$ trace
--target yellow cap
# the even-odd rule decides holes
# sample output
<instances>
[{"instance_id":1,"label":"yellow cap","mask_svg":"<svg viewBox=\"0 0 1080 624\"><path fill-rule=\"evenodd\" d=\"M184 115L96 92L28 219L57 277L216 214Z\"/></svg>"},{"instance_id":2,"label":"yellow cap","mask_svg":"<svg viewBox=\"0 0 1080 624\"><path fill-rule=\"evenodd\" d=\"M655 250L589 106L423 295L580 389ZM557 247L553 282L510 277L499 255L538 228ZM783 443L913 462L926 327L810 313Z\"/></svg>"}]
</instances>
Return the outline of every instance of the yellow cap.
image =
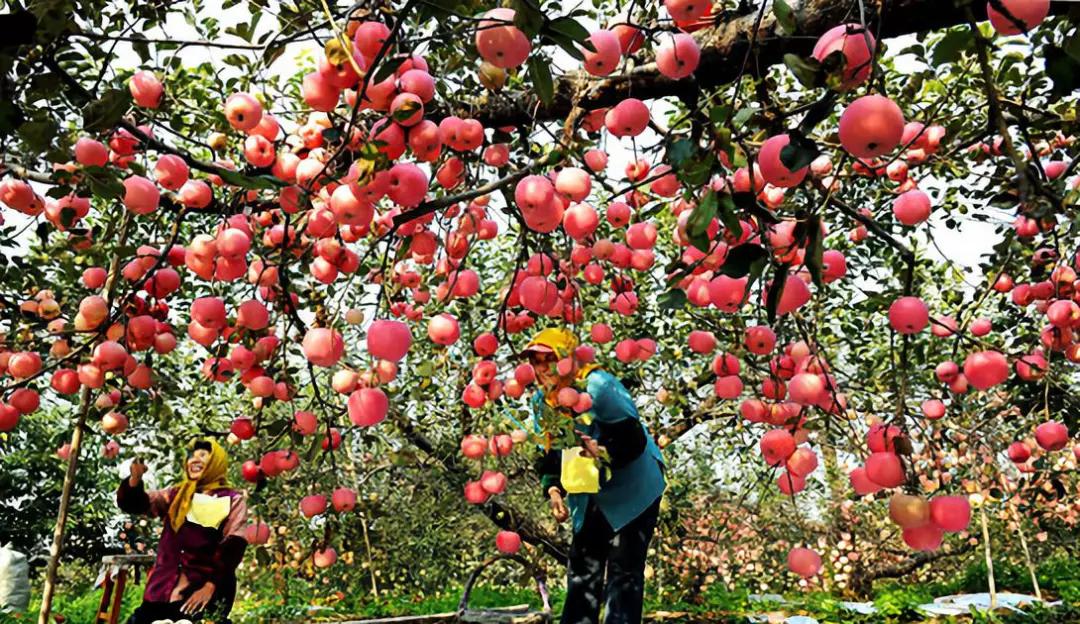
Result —
<instances>
[{"instance_id":1,"label":"yellow cap","mask_svg":"<svg viewBox=\"0 0 1080 624\"><path fill-rule=\"evenodd\" d=\"M578 344L576 336L569 330L562 328L547 328L535 335L519 355L526 356L531 352L553 353L560 359L569 356Z\"/></svg>"}]
</instances>

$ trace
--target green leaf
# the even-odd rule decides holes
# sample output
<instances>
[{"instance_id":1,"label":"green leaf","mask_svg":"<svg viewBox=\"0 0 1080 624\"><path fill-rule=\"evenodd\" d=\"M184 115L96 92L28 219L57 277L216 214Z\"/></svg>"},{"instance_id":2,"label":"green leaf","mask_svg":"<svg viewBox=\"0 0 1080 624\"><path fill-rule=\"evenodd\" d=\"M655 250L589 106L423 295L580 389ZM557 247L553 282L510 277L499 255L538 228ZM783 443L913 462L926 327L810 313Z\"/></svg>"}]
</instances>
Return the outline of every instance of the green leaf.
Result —
<instances>
[{"instance_id":1,"label":"green leaf","mask_svg":"<svg viewBox=\"0 0 1080 624\"><path fill-rule=\"evenodd\" d=\"M568 54L577 60L584 61L585 57L582 51L576 43L571 39L561 34L555 33L547 33L541 39L549 41L557 45Z\"/></svg>"},{"instance_id":2,"label":"green leaf","mask_svg":"<svg viewBox=\"0 0 1080 624\"><path fill-rule=\"evenodd\" d=\"M381 82L390 76L395 72L399 65L392 56L387 55L382 58L378 68L371 80L368 84L371 85Z\"/></svg>"},{"instance_id":3,"label":"green leaf","mask_svg":"<svg viewBox=\"0 0 1080 624\"><path fill-rule=\"evenodd\" d=\"M789 35L794 34L797 29L797 24L795 15L793 10L786 0L773 0L773 11L776 17L778 25L783 33Z\"/></svg>"},{"instance_id":4,"label":"green leaf","mask_svg":"<svg viewBox=\"0 0 1080 624\"><path fill-rule=\"evenodd\" d=\"M46 151L50 145L57 132L57 127L55 123L52 119L44 119L40 120L27 122L18 127L18 134L30 149L39 152Z\"/></svg>"},{"instance_id":5,"label":"green leaf","mask_svg":"<svg viewBox=\"0 0 1080 624\"><path fill-rule=\"evenodd\" d=\"M798 131L805 135L809 135L816 127L819 124L831 114L834 108L837 97L837 93L830 90L819 100L812 105L798 126Z\"/></svg>"},{"instance_id":6,"label":"green leaf","mask_svg":"<svg viewBox=\"0 0 1080 624\"><path fill-rule=\"evenodd\" d=\"M218 174L226 183L248 189L256 189L271 190L283 187L284 183L272 176L264 175L248 176L235 171L223 170Z\"/></svg>"},{"instance_id":7,"label":"green leaf","mask_svg":"<svg viewBox=\"0 0 1080 624\"><path fill-rule=\"evenodd\" d=\"M266 48L263 53L262 60L264 66L268 67L276 61L284 52L287 47L283 44L276 44Z\"/></svg>"},{"instance_id":8,"label":"green leaf","mask_svg":"<svg viewBox=\"0 0 1080 624\"><path fill-rule=\"evenodd\" d=\"M726 105L717 105L709 109L709 117L711 122L716 125L721 125L727 121L731 114L731 107Z\"/></svg>"},{"instance_id":9,"label":"green leaf","mask_svg":"<svg viewBox=\"0 0 1080 624\"><path fill-rule=\"evenodd\" d=\"M753 263L768 258L768 253L762 246L752 243L744 243L729 250L724 263L719 269L719 273L735 278L740 278L749 274Z\"/></svg>"},{"instance_id":10,"label":"green leaf","mask_svg":"<svg viewBox=\"0 0 1080 624\"><path fill-rule=\"evenodd\" d=\"M770 324L775 323L777 307L786 284L789 269L789 265L783 264L778 267L774 273L773 279L766 296L766 312L768 320Z\"/></svg>"},{"instance_id":11,"label":"green leaf","mask_svg":"<svg viewBox=\"0 0 1080 624\"><path fill-rule=\"evenodd\" d=\"M684 290L676 288L667 291L658 297L658 305L661 310L678 310L685 307L687 300L687 296Z\"/></svg>"},{"instance_id":12,"label":"green leaf","mask_svg":"<svg viewBox=\"0 0 1080 624\"><path fill-rule=\"evenodd\" d=\"M708 236L708 229L717 212L718 205L716 193L710 189L705 194L694 209L687 222L686 230L690 241L693 246L704 253L708 253L712 242Z\"/></svg>"},{"instance_id":13,"label":"green leaf","mask_svg":"<svg viewBox=\"0 0 1080 624\"><path fill-rule=\"evenodd\" d=\"M92 194L98 197L106 199L120 199L125 193L125 189L122 183L116 178L114 173L107 168L103 167L85 167L83 171L83 177Z\"/></svg>"},{"instance_id":14,"label":"green leaf","mask_svg":"<svg viewBox=\"0 0 1080 624\"><path fill-rule=\"evenodd\" d=\"M675 169L681 169L684 164L693 156L694 150L694 145L691 141L684 139L677 139L668 146L666 154L666 161Z\"/></svg>"},{"instance_id":15,"label":"green leaf","mask_svg":"<svg viewBox=\"0 0 1080 624\"><path fill-rule=\"evenodd\" d=\"M1043 50L1047 76L1053 81L1052 94L1056 97L1065 97L1080 87L1080 61L1072 57L1062 48L1052 45L1046 45Z\"/></svg>"},{"instance_id":16,"label":"green leaf","mask_svg":"<svg viewBox=\"0 0 1080 624\"><path fill-rule=\"evenodd\" d=\"M432 377L435 372L435 367L433 362L429 360L423 362L414 369L414 372L421 377Z\"/></svg>"},{"instance_id":17,"label":"green leaf","mask_svg":"<svg viewBox=\"0 0 1080 624\"><path fill-rule=\"evenodd\" d=\"M805 59L789 52L783 56L784 63L802 85L808 88L817 88L824 85L824 80L821 63L812 58Z\"/></svg>"},{"instance_id":18,"label":"green leaf","mask_svg":"<svg viewBox=\"0 0 1080 624\"><path fill-rule=\"evenodd\" d=\"M406 121L416 113L422 109L422 104L416 100L405 100L392 114L393 121L400 123Z\"/></svg>"},{"instance_id":19,"label":"green leaf","mask_svg":"<svg viewBox=\"0 0 1080 624\"><path fill-rule=\"evenodd\" d=\"M747 293L752 292L755 285L761 278L768 263L768 257L761 257L751 261L748 271L748 280L746 288Z\"/></svg>"},{"instance_id":20,"label":"green leaf","mask_svg":"<svg viewBox=\"0 0 1080 624\"><path fill-rule=\"evenodd\" d=\"M746 107L738 111L733 119L733 125L737 128L741 128L747 124L756 111L752 108Z\"/></svg>"},{"instance_id":21,"label":"green leaf","mask_svg":"<svg viewBox=\"0 0 1080 624\"><path fill-rule=\"evenodd\" d=\"M697 158L692 159L684 165L678 172L678 177L683 184L692 187L699 187L705 184L713 172L713 168L716 162L717 158L713 152L709 151Z\"/></svg>"},{"instance_id":22,"label":"green leaf","mask_svg":"<svg viewBox=\"0 0 1080 624\"><path fill-rule=\"evenodd\" d=\"M540 32L545 22L545 18L539 7L530 0L513 0L511 7L515 10L514 25L526 35L530 39L536 37Z\"/></svg>"},{"instance_id":23,"label":"green leaf","mask_svg":"<svg viewBox=\"0 0 1080 624\"><path fill-rule=\"evenodd\" d=\"M780 159L783 165L793 172L806 167L818 157L820 151L815 142L796 131L789 133L789 143L783 147L780 153Z\"/></svg>"},{"instance_id":24,"label":"green leaf","mask_svg":"<svg viewBox=\"0 0 1080 624\"><path fill-rule=\"evenodd\" d=\"M960 60L964 52L971 49L974 43L974 36L970 28L961 27L948 31L934 47L931 56L931 65L936 66Z\"/></svg>"},{"instance_id":25,"label":"green leaf","mask_svg":"<svg viewBox=\"0 0 1080 624\"><path fill-rule=\"evenodd\" d=\"M1071 57L1080 63L1080 29L1077 29L1069 39L1065 42L1064 47L1065 52Z\"/></svg>"},{"instance_id":26,"label":"green leaf","mask_svg":"<svg viewBox=\"0 0 1080 624\"><path fill-rule=\"evenodd\" d=\"M21 110L13 101L8 100L0 101L0 137L5 136L10 136L19 126L25 122L25 118Z\"/></svg>"},{"instance_id":27,"label":"green leaf","mask_svg":"<svg viewBox=\"0 0 1080 624\"><path fill-rule=\"evenodd\" d=\"M543 57L538 55L534 55L529 58L528 65L528 74L532 81L538 97L546 105L550 105L554 97L554 87L549 65L547 60Z\"/></svg>"},{"instance_id":28,"label":"green leaf","mask_svg":"<svg viewBox=\"0 0 1080 624\"><path fill-rule=\"evenodd\" d=\"M583 43L589 38L590 34L588 30L577 21L572 18L566 16L562 16L547 23L544 28L545 33L551 31L562 35L578 43Z\"/></svg>"},{"instance_id":29,"label":"green leaf","mask_svg":"<svg viewBox=\"0 0 1080 624\"><path fill-rule=\"evenodd\" d=\"M718 194L718 215L725 228L737 239L741 238L743 233L742 225L738 214L738 210L733 197L729 193Z\"/></svg>"},{"instance_id":30,"label":"green leaf","mask_svg":"<svg viewBox=\"0 0 1080 624\"><path fill-rule=\"evenodd\" d=\"M118 124L130 106L131 100L130 92L126 89L108 89L99 98L86 105L83 110L83 127L88 132L103 132L113 128Z\"/></svg>"},{"instance_id":31,"label":"green leaf","mask_svg":"<svg viewBox=\"0 0 1080 624\"><path fill-rule=\"evenodd\" d=\"M823 261L823 237L821 227L821 220L820 216L815 214L808 217L807 222L807 236L804 259L804 263L808 270L815 285L820 287L823 283L822 271Z\"/></svg>"}]
</instances>

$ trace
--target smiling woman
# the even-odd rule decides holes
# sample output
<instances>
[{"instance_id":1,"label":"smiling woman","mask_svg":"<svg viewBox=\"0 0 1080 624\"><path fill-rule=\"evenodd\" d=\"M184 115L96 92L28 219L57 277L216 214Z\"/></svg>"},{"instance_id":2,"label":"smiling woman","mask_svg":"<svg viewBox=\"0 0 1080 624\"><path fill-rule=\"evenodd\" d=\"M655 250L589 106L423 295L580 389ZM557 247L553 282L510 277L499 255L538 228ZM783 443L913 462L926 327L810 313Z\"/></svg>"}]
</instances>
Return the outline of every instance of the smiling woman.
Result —
<instances>
[{"instance_id":1,"label":"smiling woman","mask_svg":"<svg viewBox=\"0 0 1080 624\"><path fill-rule=\"evenodd\" d=\"M164 523L155 564L148 580L143 602L129 620L127 624L142 624L164 619L188 618L194 620L226 618L231 608L236 589L235 569L242 559L247 544L243 536L246 508L242 495L228 487L226 480L228 458L224 449L213 440L196 440L189 447L183 476L179 483L166 490L145 491L141 479L147 468L139 459L132 463L130 477L122 481L116 497L119 507L129 513L161 517Z\"/></svg>"}]
</instances>

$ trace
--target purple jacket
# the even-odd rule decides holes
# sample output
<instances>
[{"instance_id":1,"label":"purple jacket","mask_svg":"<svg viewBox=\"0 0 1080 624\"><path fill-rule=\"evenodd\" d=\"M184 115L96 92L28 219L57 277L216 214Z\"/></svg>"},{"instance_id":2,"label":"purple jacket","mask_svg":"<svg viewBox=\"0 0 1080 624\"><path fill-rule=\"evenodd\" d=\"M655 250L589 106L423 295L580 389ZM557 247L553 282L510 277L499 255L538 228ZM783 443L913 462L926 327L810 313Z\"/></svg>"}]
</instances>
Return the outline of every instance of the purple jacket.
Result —
<instances>
[{"instance_id":1,"label":"purple jacket","mask_svg":"<svg viewBox=\"0 0 1080 624\"><path fill-rule=\"evenodd\" d=\"M173 591L183 578L182 592L185 597L208 581L215 584L215 595L231 606L236 584L235 570L242 559L247 543L244 537L244 524L246 520L246 505L240 493L229 489L218 490L210 494L230 497L230 512L218 528L208 528L187 520L176 532L167 519L169 505L175 493L175 489L145 491L141 483L135 487L130 486L128 479L123 479L117 493L117 503L121 510L134 514L142 514L166 519L157 550L157 558L148 578L143 600L149 602L170 602Z\"/></svg>"}]
</instances>

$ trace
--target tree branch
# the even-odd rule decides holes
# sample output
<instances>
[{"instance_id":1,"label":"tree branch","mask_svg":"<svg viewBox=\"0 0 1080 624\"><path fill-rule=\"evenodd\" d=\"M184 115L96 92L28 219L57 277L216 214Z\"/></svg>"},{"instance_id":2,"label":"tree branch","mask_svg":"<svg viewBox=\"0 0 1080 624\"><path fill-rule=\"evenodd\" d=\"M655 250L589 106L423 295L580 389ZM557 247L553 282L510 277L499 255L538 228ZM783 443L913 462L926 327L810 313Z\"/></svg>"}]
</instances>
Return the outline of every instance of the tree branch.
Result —
<instances>
[{"instance_id":1,"label":"tree branch","mask_svg":"<svg viewBox=\"0 0 1080 624\"><path fill-rule=\"evenodd\" d=\"M706 88L731 83L740 76L740 60L748 53L750 42L756 38L756 67L764 68L782 63L785 53L809 56L817 37L848 18L849 3L832 0L805 0L800 11L799 29L795 36L786 36L779 29L772 11L763 17L759 28L755 29L756 13L742 16L694 34L701 47L701 60L694 79L672 80L661 75L653 61L626 72L602 78L596 78L579 71L566 74L556 81L553 102L548 105L541 104L533 92L484 94L484 103L465 97L456 107L433 110L431 116L436 119L453 114L471 116L489 127L496 127L566 119L575 104L588 111L611 106L628 97L644 100L689 95L697 87ZM866 12L880 17L877 30L882 38L936 30L966 23L964 9L951 2L936 0L874 0ZM1050 14L1062 14L1068 9L1065 3L1053 3ZM580 95L575 92L575 85L586 84Z\"/></svg>"}]
</instances>

